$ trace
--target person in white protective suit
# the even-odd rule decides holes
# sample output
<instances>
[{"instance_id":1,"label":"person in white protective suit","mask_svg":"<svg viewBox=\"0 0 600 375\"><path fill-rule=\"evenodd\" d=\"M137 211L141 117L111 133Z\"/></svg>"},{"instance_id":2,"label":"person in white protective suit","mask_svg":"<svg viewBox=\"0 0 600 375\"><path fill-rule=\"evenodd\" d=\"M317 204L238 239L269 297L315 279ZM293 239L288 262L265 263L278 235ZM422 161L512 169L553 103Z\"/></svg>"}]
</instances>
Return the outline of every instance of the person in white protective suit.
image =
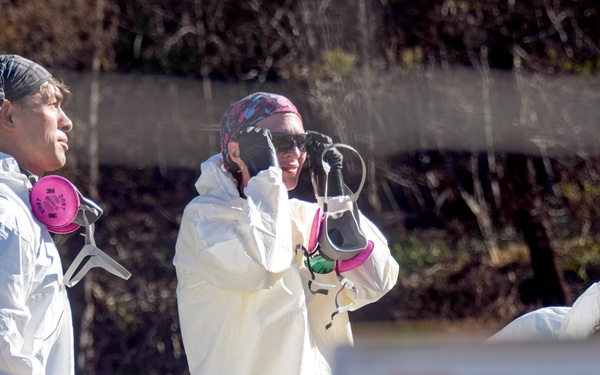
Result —
<instances>
[{"instance_id":1,"label":"person in white protective suit","mask_svg":"<svg viewBox=\"0 0 600 375\"><path fill-rule=\"evenodd\" d=\"M594 283L575 301L572 307L560 306L541 308L528 313L514 320L487 340L489 342L539 341L566 340L583 340L595 335L600 326L600 283Z\"/></svg>"},{"instance_id":2,"label":"person in white protective suit","mask_svg":"<svg viewBox=\"0 0 600 375\"><path fill-rule=\"evenodd\" d=\"M74 126L61 107L70 92L68 88L54 77L42 66L16 55L0 55L0 373L17 375L34 374L74 374L74 358L72 316L63 280L63 272L59 253L45 225L33 216L29 196L33 183L46 172L56 170L65 165L68 146L67 134Z\"/></svg>"},{"instance_id":3,"label":"person in white protective suit","mask_svg":"<svg viewBox=\"0 0 600 375\"><path fill-rule=\"evenodd\" d=\"M294 105L284 96L258 92L243 98L228 109L221 122L221 152L201 164L201 174L196 184L198 195L185 208L177 241L174 262L178 279L177 296L182 338L191 374L330 375L335 346L351 345L353 341L347 310L354 310L379 299L396 284L399 266L391 255L385 238L370 221L358 213L359 220L338 225L334 216L323 216L325 196L329 212L351 213L355 204L344 191L341 153L332 145L330 137L314 132L305 134L300 114ZM316 188L319 204L288 198L288 191L295 188L307 156L316 181L321 179ZM353 246L328 246L334 249L328 256L320 252L320 243L336 241L323 235L322 228L328 217L330 226L342 232L349 227L348 238L361 245L347 253L343 251ZM329 173L323 173L327 164L330 168ZM323 186L330 194L323 195Z\"/></svg>"}]
</instances>

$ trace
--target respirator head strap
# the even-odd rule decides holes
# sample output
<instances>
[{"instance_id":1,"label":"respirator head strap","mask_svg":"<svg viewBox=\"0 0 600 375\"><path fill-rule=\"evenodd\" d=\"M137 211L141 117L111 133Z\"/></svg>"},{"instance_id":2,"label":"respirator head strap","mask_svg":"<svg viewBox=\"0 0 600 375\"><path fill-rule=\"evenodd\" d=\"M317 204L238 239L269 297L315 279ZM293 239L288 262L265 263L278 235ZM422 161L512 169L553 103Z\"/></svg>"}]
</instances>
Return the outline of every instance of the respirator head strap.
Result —
<instances>
[{"instance_id":1,"label":"respirator head strap","mask_svg":"<svg viewBox=\"0 0 600 375\"><path fill-rule=\"evenodd\" d=\"M336 273L337 277L341 284L340 288L336 294L335 300L336 310L331 314L330 321L325 327L327 331L333 325L333 321L335 316L341 313L348 312L353 303L345 305L340 305L338 300L341 293L346 289L352 291L355 296L355 300L358 296L358 292L356 288L352 282L348 279L341 275L336 268Z\"/></svg>"}]
</instances>

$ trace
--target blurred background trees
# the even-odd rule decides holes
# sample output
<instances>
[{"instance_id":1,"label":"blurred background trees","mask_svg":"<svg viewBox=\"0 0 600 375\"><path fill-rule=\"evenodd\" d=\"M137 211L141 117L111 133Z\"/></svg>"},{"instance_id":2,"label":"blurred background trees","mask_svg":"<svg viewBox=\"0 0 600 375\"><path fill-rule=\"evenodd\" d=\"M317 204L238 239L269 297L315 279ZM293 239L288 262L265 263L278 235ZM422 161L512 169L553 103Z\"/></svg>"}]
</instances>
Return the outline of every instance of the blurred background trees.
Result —
<instances>
[{"instance_id":1,"label":"blurred background trees","mask_svg":"<svg viewBox=\"0 0 600 375\"><path fill-rule=\"evenodd\" d=\"M278 87L298 104L308 125L358 147L369 164L369 177L360 205L383 229L403 268L398 287L386 298L389 303L370 306L352 316L355 321L429 319L482 319L502 323L541 305L566 304L600 275L600 252L598 156L590 146L598 137L569 100L600 109L598 74L600 67L600 9L593 0L421 0L242 0L95 0L0 0L4 22L0 32L0 52L24 55L52 69L66 72L87 85L72 98L80 148L87 151L70 160L65 173L105 206L105 216L96 237L134 273L126 283L99 272L87 274L85 282L70 290L78 325L79 350L78 367L82 373L183 373L187 372L177 319L174 271L171 264L180 213L194 194L193 183L198 174L196 153L179 164L167 165L169 139L185 150L198 138L217 148L215 129L225 108L247 91ZM155 148L158 162L141 165L128 160L141 150L128 124L106 119L115 112L133 113L155 129L149 144ZM122 89L118 84L138 76L157 78L161 91L145 90L147 109L122 105L134 90ZM516 119L507 125L519 129L523 136L506 140L498 131L499 103L515 100ZM119 154L108 149L97 131L108 128L120 136L129 153ZM68 264L80 248L79 236L57 238ZM202 92L186 93L203 99L198 103L186 98L184 89L163 77L198 82ZM174 110L169 121L153 124L167 101L180 103L182 116ZM546 121L559 117L563 126L552 130L552 136L536 134ZM406 108L402 116L384 111L416 102L418 108ZM97 155L103 151L121 160L107 164ZM479 136L484 140L476 147L468 141ZM562 84L561 77L577 81L578 85ZM293 193L310 198L310 189ZM557 99L567 103L557 109Z\"/></svg>"},{"instance_id":2,"label":"blurred background trees","mask_svg":"<svg viewBox=\"0 0 600 375\"><path fill-rule=\"evenodd\" d=\"M251 0L238 2L209 0L160 1L76 0L62 1L2 0L5 23L0 40L0 47L4 50L27 55L48 66L75 69L92 69L92 51L97 44L103 50L102 63L104 71L168 73L194 77L230 80L259 80L296 77L318 64L323 52L340 48L357 59L359 64L380 68L426 63L476 66L481 63L481 49L487 50L487 60L492 68L512 69L517 66L550 73L563 72L590 73L598 70L598 10L594 1L510 0L502 1L492 0L470 1L444 0L413 1L409 0L352 1L348 2L336 1L283 0L271 1ZM101 3L104 15L99 17L96 6ZM99 35L96 29L97 20L101 22Z\"/></svg>"}]
</instances>

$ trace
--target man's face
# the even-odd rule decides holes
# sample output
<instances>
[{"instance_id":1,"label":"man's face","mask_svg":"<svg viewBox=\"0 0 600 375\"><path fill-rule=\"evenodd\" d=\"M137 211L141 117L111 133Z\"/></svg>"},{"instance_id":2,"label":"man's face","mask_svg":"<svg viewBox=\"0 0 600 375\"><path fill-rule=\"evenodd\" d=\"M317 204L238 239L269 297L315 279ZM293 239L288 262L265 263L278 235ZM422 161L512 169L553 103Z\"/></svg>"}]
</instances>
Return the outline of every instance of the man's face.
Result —
<instances>
[{"instance_id":1,"label":"man's face","mask_svg":"<svg viewBox=\"0 0 600 375\"><path fill-rule=\"evenodd\" d=\"M45 82L36 93L25 98L13 106L12 119L16 127L17 137L21 148L19 162L24 168L39 176L47 172L59 169L66 163L66 152L68 148L68 139L66 133L72 129L73 125L62 109L63 94L52 82Z\"/></svg>"},{"instance_id":2,"label":"man's face","mask_svg":"<svg viewBox=\"0 0 600 375\"><path fill-rule=\"evenodd\" d=\"M293 147L288 150L278 150L277 153L279 163L282 170L282 178L285 185L288 190L294 189L297 185L301 170L306 158L306 152L299 151L298 147ZM296 115L292 113L278 113L270 116L256 123L258 127L267 129L273 133L299 134L304 132L304 130L301 119Z\"/></svg>"}]
</instances>

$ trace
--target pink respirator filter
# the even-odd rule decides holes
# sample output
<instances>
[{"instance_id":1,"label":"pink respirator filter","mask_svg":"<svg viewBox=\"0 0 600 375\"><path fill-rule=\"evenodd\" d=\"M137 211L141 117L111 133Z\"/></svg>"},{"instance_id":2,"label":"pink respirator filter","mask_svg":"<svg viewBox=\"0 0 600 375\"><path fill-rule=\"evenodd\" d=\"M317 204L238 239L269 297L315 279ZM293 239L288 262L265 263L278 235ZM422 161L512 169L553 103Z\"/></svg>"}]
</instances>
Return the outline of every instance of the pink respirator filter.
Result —
<instances>
[{"instance_id":1,"label":"pink respirator filter","mask_svg":"<svg viewBox=\"0 0 600 375\"><path fill-rule=\"evenodd\" d=\"M78 212L80 205L80 199L76 188L66 179L60 176L54 175L49 175L39 179L33 186L30 193L30 201L33 213L39 221L46 225L49 231L56 233L69 233L74 231L81 226L73 222Z\"/></svg>"},{"instance_id":2,"label":"pink respirator filter","mask_svg":"<svg viewBox=\"0 0 600 375\"><path fill-rule=\"evenodd\" d=\"M313 219L308 245L308 250L309 254L313 254L317 249L319 239L320 231L324 217L321 212L320 207L316 212Z\"/></svg>"}]
</instances>

